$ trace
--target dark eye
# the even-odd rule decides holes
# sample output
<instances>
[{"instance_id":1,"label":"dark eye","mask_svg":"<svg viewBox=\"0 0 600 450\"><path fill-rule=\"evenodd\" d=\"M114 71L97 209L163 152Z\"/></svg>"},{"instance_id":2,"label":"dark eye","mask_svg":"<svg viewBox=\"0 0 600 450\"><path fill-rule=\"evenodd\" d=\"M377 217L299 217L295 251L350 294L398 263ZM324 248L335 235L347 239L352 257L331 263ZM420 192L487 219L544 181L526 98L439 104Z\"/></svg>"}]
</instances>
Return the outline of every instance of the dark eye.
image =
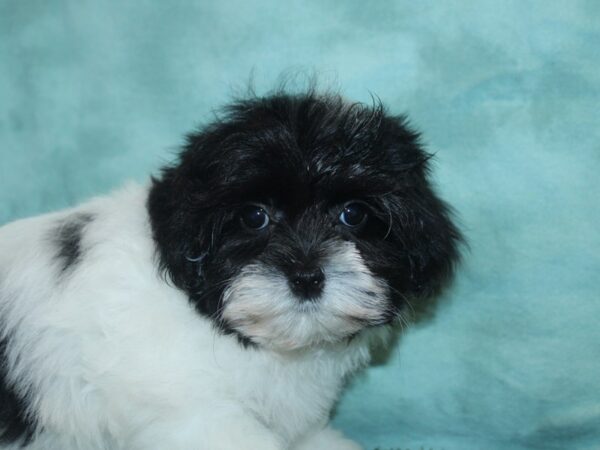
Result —
<instances>
[{"instance_id":1,"label":"dark eye","mask_svg":"<svg viewBox=\"0 0 600 450\"><path fill-rule=\"evenodd\" d=\"M345 226L354 228L362 224L366 220L367 216L367 212L365 206L359 203L347 203L339 216L340 222Z\"/></svg>"},{"instance_id":2,"label":"dark eye","mask_svg":"<svg viewBox=\"0 0 600 450\"><path fill-rule=\"evenodd\" d=\"M261 207L257 205L247 205L241 212L241 220L244 225L249 228L254 230L258 230L263 229L269 225L270 221L269 216L265 210Z\"/></svg>"}]
</instances>

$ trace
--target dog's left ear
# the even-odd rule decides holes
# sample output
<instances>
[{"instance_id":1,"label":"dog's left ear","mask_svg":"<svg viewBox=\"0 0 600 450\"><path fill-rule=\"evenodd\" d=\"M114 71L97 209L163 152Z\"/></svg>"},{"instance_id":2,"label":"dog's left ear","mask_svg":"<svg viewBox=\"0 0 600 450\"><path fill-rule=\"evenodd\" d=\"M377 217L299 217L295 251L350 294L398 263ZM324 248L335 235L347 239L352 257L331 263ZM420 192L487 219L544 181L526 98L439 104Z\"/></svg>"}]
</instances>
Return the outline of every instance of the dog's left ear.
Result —
<instances>
[{"instance_id":1,"label":"dog's left ear","mask_svg":"<svg viewBox=\"0 0 600 450\"><path fill-rule=\"evenodd\" d=\"M391 231L403 252L406 259L403 265L409 270L408 289L415 296L429 296L436 293L446 280L450 278L459 259L459 246L464 240L454 221L452 210L435 192L429 180L431 155L424 151L419 141L419 134L415 132L407 125L405 116L388 118L385 146L393 153L392 158L399 172L397 191L389 198L387 207L392 215L394 226Z\"/></svg>"},{"instance_id":2,"label":"dog's left ear","mask_svg":"<svg viewBox=\"0 0 600 450\"><path fill-rule=\"evenodd\" d=\"M412 244L409 252L410 282L416 295L429 296L436 293L446 280L450 278L454 271L454 267L459 258L458 248L463 239L454 222L449 207L434 193L426 179L422 184L415 187L406 194L405 201L413 216L412 225L408 231L408 237Z\"/></svg>"}]
</instances>

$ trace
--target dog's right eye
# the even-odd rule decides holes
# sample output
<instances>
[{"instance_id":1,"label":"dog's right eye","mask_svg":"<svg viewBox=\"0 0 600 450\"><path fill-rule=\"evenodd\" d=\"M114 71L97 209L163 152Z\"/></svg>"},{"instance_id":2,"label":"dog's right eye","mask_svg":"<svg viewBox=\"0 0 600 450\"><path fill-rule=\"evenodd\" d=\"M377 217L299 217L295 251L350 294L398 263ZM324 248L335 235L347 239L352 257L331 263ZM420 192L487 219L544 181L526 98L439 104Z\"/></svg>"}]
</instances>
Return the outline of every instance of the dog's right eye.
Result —
<instances>
[{"instance_id":1,"label":"dog's right eye","mask_svg":"<svg viewBox=\"0 0 600 450\"><path fill-rule=\"evenodd\" d=\"M339 221L344 225L350 228L357 228L365 222L367 218L367 212L365 208L361 203L357 202L352 202L345 205L342 211L339 216Z\"/></svg>"},{"instance_id":2,"label":"dog's right eye","mask_svg":"<svg viewBox=\"0 0 600 450\"><path fill-rule=\"evenodd\" d=\"M270 219L268 214L265 209L260 206L256 205L248 205L242 209L240 216L242 223L248 228L255 230L259 230L263 229L269 225Z\"/></svg>"}]
</instances>

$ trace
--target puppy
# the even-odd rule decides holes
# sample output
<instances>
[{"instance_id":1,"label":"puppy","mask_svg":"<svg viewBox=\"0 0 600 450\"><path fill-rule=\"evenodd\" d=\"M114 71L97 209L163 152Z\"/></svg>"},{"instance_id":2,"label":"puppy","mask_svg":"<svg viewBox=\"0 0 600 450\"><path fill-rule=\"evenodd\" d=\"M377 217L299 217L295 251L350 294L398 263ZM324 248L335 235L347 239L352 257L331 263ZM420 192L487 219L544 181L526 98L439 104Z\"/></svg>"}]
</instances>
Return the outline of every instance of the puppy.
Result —
<instances>
[{"instance_id":1,"label":"puppy","mask_svg":"<svg viewBox=\"0 0 600 450\"><path fill-rule=\"evenodd\" d=\"M0 448L40 450L101 449L146 450L284 450L348 450L361 448L327 426L328 416L346 378L369 362L369 342L376 333L399 317L409 302L433 295L452 272L460 236L444 203L434 194L428 181L428 158L403 117L389 116L381 105L350 104L334 94L275 94L238 101L226 107L220 119L191 135L176 162L145 186L133 186L64 211L15 222L0 228Z\"/></svg>"}]
</instances>

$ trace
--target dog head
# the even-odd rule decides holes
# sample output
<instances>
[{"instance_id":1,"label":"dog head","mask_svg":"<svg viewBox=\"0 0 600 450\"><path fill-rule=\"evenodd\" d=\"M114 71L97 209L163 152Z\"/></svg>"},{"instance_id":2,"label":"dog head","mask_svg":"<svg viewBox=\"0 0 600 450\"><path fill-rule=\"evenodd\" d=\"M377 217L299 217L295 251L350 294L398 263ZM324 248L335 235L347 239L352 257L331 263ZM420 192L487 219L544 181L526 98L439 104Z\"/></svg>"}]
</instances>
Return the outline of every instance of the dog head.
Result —
<instances>
[{"instance_id":1,"label":"dog head","mask_svg":"<svg viewBox=\"0 0 600 450\"><path fill-rule=\"evenodd\" d=\"M244 341L279 350L291 350L346 339L366 328L391 323L409 300L431 295L451 273L460 236L444 203L433 193L428 180L428 155L420 147L417 134L408 127L404 117L388 115L382 105L349 104L337 95L321 95L312 92L292 95L281 94L239 101L228 106L220 119L191 135L178 161L154 179L147 205L161 266L175 285L186 292L200 313L210 317L223 331L233 332Z\"/></svg>"}]
</instances>

